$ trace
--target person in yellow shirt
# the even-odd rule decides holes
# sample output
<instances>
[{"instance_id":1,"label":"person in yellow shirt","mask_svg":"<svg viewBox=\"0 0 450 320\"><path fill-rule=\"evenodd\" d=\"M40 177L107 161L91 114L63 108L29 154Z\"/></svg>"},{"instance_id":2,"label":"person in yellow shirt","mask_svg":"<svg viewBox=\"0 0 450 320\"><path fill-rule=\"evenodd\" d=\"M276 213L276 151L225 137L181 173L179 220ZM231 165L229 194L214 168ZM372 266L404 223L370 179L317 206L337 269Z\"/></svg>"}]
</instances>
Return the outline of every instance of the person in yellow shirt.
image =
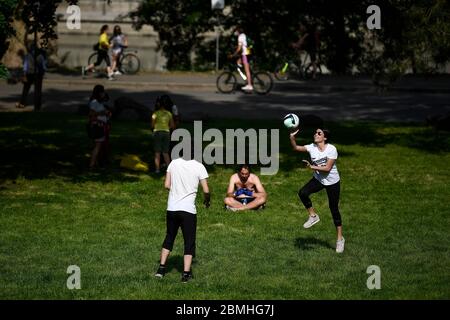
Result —
<instances>
[{"instance_id":1,"label":"person in yellow shirt","mask_svg":"<svg viewBox=\"0 0 450 320\"><path fill-rule=\"evenodd\" d=\"M155 173L159 174L161 166L160 165L160 158L162 152L166 166L168 166L170 162L169 150L170 144L170 130L175 128L175 126L173 118L172 113L164 108L164 105L161 101L160 97L158 97L155 104L155 110L153 114L152 113L151 123L153 131L154 157L155 167Z\"/></svg>"},{"instance_id":2,"label":"person in yellow shirt","mask_svg":"<svg viewBox=\"0 0 450 320\"><path fill-rule=\"evenodd\" d=\"M109 40L108 33L109 29L108 25L103 25L100 31L99 42L98 40L97 60L96 62L86 67L82 67L82 76L84 77L87 72L92 70L101 64L104 59L107 66L108 80L115 80L113 76L111 65L111 61L109 55L109 50L111 47Z\"/></svg>"}]
</instances>

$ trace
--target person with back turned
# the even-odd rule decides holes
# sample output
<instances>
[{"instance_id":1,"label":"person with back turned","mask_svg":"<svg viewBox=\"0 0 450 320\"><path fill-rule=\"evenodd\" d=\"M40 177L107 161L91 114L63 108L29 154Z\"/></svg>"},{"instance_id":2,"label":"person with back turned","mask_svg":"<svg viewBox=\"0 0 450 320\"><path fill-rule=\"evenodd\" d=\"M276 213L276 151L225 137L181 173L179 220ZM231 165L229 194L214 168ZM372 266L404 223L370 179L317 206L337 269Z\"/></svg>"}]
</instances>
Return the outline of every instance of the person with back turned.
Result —
<instances>
[{"instance_id":1,"label":"person with back turned","mask_svg":"<svg viewBox=\"0 0 450 320\"><path fill-rule=\"evenodd\" d=\"M199 183L203 189L204 199L203 203L207 209L210 205L210 194L207 180L208 174L204 165L194 160L192 155L190 156L184 155L183 157L173 160L168 166L164 183L165 187L169 192L166 219L166 236L162 246L160 261L160 265L154 277L163 278L166 273L166 263L174 244L179 227L182 231L184 240L184 268L181 280L183 282L187 282L193 278L191 268L192 261L195 256L196 243L197 213L195 202Z\"/></svg>"}]
</instances>

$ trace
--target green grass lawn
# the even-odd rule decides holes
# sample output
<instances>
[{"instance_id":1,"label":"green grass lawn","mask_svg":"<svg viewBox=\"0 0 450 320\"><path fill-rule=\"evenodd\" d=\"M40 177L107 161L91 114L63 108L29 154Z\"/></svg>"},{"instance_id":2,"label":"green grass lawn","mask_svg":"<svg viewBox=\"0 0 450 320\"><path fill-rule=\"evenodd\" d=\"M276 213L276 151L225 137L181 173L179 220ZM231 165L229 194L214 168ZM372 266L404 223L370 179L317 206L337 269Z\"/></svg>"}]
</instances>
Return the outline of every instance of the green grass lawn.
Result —
<instances>
[{"instance_id":1,"label":"green grass lawn","mask_svg":"<svg viewBox=\"0 0 450 320\"><path fill-rule=\"evenodd\" d=\"M209 210L198 207L197 257L193 265L194 280L186 285L180 282L183 250L181 232L178 237L169 262L169 273L162 281L152 277L159 263L159 253L165 233L165 212L167 197L162 176L121 170L116 162L107 170L91 173L86 170L90 143L86 138L83 116L43 113L1 113L0 118L0 299L446 299L450 298L450 186L450 136L419 125L349 122L329 124L340 156L337 163L342 179L341 207L347 249L341 256L335 253L335 232L324 191L311 197L322 221L307 231L301 227L308 215L297 199L297 191L312 175L300 162L307 156L290 151L286 130L280 132L280 171L274 176L260 176L270 196L265 211L238 213L224 212L222 201L233 167L216 165L209 168L213 204ZM149 163L152 158L152 143L148 124L122 121L113 123L112 145L114 154L136 153ZM381 290L369 290L366 286L368 265L378 265L381 269ZM67 290L66 285L68 265L81 267L81 290ZM235 128L246 126L244 122L207 121L203 127ZM251 127L278 128L280 121L252 122ZM298 139L298 143L310 143L312 130L307 129Z\"/></svg>"}]
</instances>

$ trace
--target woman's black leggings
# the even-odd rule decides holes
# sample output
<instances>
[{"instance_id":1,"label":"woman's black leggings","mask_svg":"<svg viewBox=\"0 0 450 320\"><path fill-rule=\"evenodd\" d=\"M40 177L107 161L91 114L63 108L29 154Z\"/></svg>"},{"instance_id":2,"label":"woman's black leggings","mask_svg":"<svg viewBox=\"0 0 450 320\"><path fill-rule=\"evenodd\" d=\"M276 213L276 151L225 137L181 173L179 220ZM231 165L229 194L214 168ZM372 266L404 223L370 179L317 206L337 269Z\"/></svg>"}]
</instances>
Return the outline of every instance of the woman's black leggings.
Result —
<instances>
[{"instance_id":1,"label":"woman's black leggings","mask_svg":"<svg viewBox=\"0 0 450 320\"><path fill-rule=\"evenodd\" d=\"M104 50L98 50L97 53L97 59L95 63L94 62L94 66L99 66L102 62L104 59L107 66L110 67L111 65L110 57L109 56L108 51Z\"/></svg>"},{"instance_id":2,"label":"woman's black leggings","mask_svg":"<svg viewBox=\"0 0 450 320\"><path fill-rule=\"evenodd\" d=\"M340 181L332 185L325 185L321 184L318 180L313 177L308 183L299 190L298 195L300 199L304 205L306 209L312 208L312 203L309 197L311 194L316 193L320 191L325 188L326 190L329 202L329 208L330 208L335 226L337 227L342 225L341 217L338 206L339 202L340 190Z\"/></svg>"},{"instance_id":3,"label":"woman's black leggings","mask_svg":"<svg viewBox=\"0 0 450 320\"><path fill-rule=\"evenodd\" d=\"M166 218L166 236L164 241L162 247L170 251L172 251L175 239L179 228L181 228L184 240L184 255L191 255L195 257L196 237L197 216L198 215L183 211L167 211Z\"/></svg>"}]
</instances>

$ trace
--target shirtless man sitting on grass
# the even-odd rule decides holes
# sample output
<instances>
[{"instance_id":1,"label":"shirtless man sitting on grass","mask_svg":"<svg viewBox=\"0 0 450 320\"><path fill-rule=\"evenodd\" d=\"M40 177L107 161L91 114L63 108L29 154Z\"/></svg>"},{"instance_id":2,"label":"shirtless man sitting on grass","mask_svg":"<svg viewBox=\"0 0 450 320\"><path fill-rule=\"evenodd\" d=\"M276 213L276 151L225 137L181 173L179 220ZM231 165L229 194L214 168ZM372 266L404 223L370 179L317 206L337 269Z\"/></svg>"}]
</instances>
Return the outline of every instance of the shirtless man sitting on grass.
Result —
<instances>
[{"instance_id":1,"label":"shirtless man sitting on grass","mask_svg":"<svg viewBox=\"0 0 450 320\"><path fill-rule=\"evenodd\" d=\"M231 176L226 197L224 200L225 208L232 211L236 211L256 209L263 209L266 203L267 195L262 184L257 176L251 172L249 165L243 164L238 167L237 172Z\"/></svg>"}]
</instances>

